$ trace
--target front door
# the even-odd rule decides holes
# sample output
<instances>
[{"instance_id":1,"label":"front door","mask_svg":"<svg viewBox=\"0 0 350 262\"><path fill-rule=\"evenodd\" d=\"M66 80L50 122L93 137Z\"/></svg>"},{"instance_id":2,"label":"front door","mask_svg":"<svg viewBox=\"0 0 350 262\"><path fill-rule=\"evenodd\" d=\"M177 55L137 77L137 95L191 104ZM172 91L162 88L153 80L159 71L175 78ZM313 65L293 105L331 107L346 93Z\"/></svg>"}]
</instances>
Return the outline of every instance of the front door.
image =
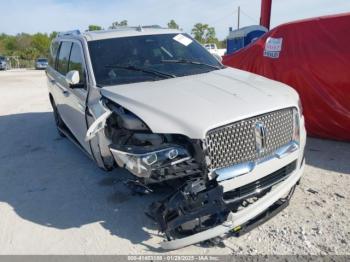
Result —
<instances>
[{"instance_id":1,"label":"front door","mask_svg":"<svg viewBox=\"0 0 350 262\"><path fill-rule=\"evenodd\" d=\"M91 153L89 143L85 141L85 137L87 129L85 117L85 114L87 91L86 70L84 57L82 47L80 41L63 41L61 45L57 68L60 74L57 82L58 90L61 92L59 102L57 107L64 122L70 131L87 152ZM76 70L79 72L80 80L79 84L72 86L66 82L65 75L71 70Z\"/></svg>"}]
</instances>

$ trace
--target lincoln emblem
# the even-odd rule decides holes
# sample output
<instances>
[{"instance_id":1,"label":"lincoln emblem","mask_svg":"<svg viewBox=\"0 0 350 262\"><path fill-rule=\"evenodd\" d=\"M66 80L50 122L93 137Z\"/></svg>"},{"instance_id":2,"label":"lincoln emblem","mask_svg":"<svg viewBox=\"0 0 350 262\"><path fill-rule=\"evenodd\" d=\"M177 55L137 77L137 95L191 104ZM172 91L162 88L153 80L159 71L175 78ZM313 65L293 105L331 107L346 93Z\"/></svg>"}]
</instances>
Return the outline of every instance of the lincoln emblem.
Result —
<instances>
[{"instance_id":1,"label":"lincoln emblem","mask_svg":"<svg viewBox=\"0 0 350 262\"><path fill-rule=\"evenodd\" d=\"M263 122L259 121L258 120L255 124L255 129L256 145L256 149L258 154L259 154L265 151L264 150L266 146L266 139L267 141L266 132L266 127Z\"/></svg>"}]
</instances>

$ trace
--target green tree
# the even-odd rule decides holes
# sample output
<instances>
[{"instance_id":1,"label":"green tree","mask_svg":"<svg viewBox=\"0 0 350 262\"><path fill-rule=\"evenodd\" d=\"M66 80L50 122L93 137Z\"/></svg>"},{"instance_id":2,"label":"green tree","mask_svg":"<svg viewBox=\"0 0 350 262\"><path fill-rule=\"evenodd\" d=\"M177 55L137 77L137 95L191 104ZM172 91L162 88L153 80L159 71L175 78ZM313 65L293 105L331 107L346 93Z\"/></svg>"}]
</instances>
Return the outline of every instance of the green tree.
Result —
<instances>
[{"instance_id":1,"label":"green tree","mask_svg":"<svg viewBox=\"0 0 350 262\"><path fill-rule=\"evenodd\" d=\"M89 25L88 27L88 31L94 31L103 30L103 28L101 26L97 25Z\"/></svg>"},{"instance_id":2,"label":"green tree","mask_svg":"<svg viewBox=\"0 0 350 262\"><path fill-rule=\"evenodd\" d=\"M32 42L31 47L32 47L38 50L39 54L44 56L48 56L50 43L50 39L47 34L37 33L32 36Z\"/></svg>"},{"instance_id":3,"label":"green tree","mask_svg":"<svg viewBox=\"0 0 350 262\"><path fill-rule=\"evenodd\" d=\"M50 40L55 39L53 38L57 38L56 37L58 33L59 32L54 31L52 32L51 32L49 36Z\"/></svg>"},{"instance_id":4,"label":"green tree","mask_svg":"<svg viewBox=\"0 0 350 262\"><path fill-rule=\"evenodd\" d=\"M21 59L32 60L36 59L37 58L42 55L36 48L32 47L29 47L22 50L17 51L15 55L18 55Z\"/></svg>"},{"instance_id":5,"label":"green tree","mask_svg":"<svg viewBox=\"0 0 350 262\"><path fill-rule=\"evenodd\" d=\"M32 42L32 36L28 34L24 33L21 33L16 35L16 50L22 50L31 46Z\"/></svg>"},{"instance_id":6,"label":"green tree","mask_svg":"<svg viewBox=\"0 0 350 262\"><path fill-rule=\"evenodd\" d=\"M16 38L15 36L6 36L6 38L4 38L4 44L6 52L6 54L12 54L17 49Z\"/></svg>"},{"instance_id":7,"label":"green tree","mask_svg":"<svg viewBox=\"0 0 350 262\"><path fill-rule=\"evenodd\" d=\"M7 56L17 56L21 59L28 60L33 60L39 57L47 57L49 53L49 48L51 40L58 34L56 32L52 32L50 35L41 33L37 33L32 35L25 33L20 33L14 36L12 35L0 34L0 54ZM29 64L24 63L27 67Z\"/></svg>"},{"instance_id":8,"label":"green tree","mask_svg":"<svg viewBox=\"0 0 350 262\"><path fill-rule=\"evenodd\" d=\"M109 29L115 29L119 27L126 26L128 25L128 21L127 20L123 20L119 22L117 21L113 22L111 26L110 25Z\"/></svg>"},{"instance_id":9,"label":"green tree","mask_svg":"<svg viewBox=\"0 0 350 262\"><path fill-rule=\"evenodd\" d=\"M227 40L225 39L223 40L219 40L217 44L218 49L219 48L223 48L226 49L227 47Z\"/></svg>"},{"instance_id":10,"label":"green tree","mask_svg":"<svg viewBox=\"0 0 350 262\"><path fill-rule=\"evenodd\" d=\"M168 28L173 29L179 29L179 25L174 21L176 20L171 19L173 20L169 20L171 21L167 24Z\"/></svg>"},{"instance_id":11,"label":"green tree","mask_svg":"<svg viewBox=\"0 0 350 262\"><path fill-rule=\"evenodd\" d=\"M0 39L0 54L1 54L5 53L5 49L6 51L5 46L2 39Z\"/></svg>"},{"instance_id":12,"label":"green tree","mask_svg":"<svg viewBox=\"0 0 350 262\"><path fill-rule=\"evenodd\" d=\"M197 41L198 41L203 44L206 43L217 43L218 41L218 39L216 37L215 27L211 27L207 24L198 23L196 24L195 24L191 32L191 33Z\"/></svg>"}]
</instances>

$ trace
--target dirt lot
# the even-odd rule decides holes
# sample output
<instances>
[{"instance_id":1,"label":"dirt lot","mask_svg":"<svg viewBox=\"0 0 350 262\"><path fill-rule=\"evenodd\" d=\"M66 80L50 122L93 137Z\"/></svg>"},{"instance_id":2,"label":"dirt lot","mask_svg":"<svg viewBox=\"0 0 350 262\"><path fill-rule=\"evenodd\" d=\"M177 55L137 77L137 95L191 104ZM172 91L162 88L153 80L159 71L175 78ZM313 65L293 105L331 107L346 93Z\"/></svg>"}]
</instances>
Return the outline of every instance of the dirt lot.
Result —
<instances>
[{"instance_id":1,"label":"dirt lot","mask_svg":"<svg viewBox=\"0 0 350 262\"><path fill-rule=\"evenodd\" d=\"M145 216L143 211L148 204L159 196L132 196L120 181L123 174L121 170L108 173L101 170L68 140L59 137L55 128L46 88L45 75L43 71L7 71L0 74L0 254L142 254L160 252L156 248L156 243L162 240L153 223ZM304 176L288 208L266 223L243 237L237 238L232 237L224 240L225 247L214 247L192 246L172 252L174 254L350 254L350 144L309 138L306 153L307 164Z\"/></svg>"}]
</instances>

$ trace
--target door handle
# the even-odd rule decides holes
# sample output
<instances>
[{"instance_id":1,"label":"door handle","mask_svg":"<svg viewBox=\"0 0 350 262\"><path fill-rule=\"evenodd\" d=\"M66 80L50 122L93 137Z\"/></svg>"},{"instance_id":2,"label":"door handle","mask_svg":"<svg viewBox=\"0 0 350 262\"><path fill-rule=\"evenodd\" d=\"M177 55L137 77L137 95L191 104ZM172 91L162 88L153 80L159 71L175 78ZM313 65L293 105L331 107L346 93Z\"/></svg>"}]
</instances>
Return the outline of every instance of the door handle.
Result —
<instances>
[{"instance_id":1,"label":"door handle","mask_svg":"<svg viewBox=\"0 0 350 262\"><path fill-rule=\"evenodd\" d=\"M50 83L54 84L55 82L56 84L56 81L52 79L50 79Z\"/></svg>"},{"instance_id":2,"label":"door handle","mask_svg":"<svg viewBox=\"0 0 350 262\"><path fill-rule=\"evenodd\" d=\"M63 95L67 97L69 96L69 92L65 90L61 92L63 93Z\"/></svg>"}]
</instances>

